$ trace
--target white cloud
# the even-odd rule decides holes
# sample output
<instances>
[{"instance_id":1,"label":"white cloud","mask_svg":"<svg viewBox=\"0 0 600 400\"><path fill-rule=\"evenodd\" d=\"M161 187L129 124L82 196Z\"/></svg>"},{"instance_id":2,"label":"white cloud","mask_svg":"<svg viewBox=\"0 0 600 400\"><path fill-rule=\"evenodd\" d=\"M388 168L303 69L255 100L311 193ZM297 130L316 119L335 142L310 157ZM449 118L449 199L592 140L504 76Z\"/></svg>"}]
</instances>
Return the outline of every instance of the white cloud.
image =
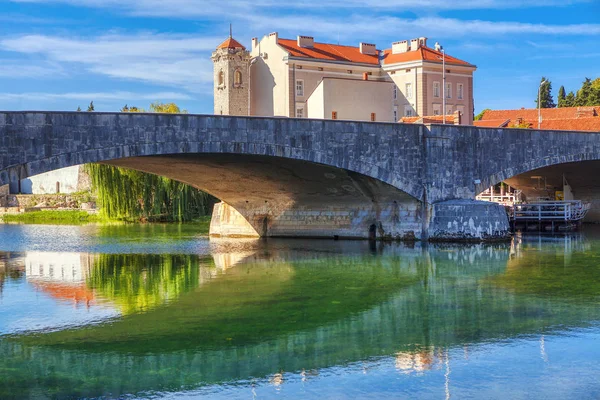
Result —
<instances>
[{"instance_id":1,"label":"white cloud","mask_svg":"<svg viewBox=\"0 0 600 400\"><path fill-rule=\"evenodd\" d=\"M209 58L211 50L215 48L221 38L142 33L135 35L120 35L114 34L91 38L70 38L40 35L29 35L0 39L0 49L30 55L40 55L51 62L63 65L73 63L82 65L91 72L116 78L142 81L162 85L174 86L193 91L199 91L212 81L212 63ZM42 73L42 67L31 66L33 72L37 67Z\"/></svg>"},{"instance_id":2,"label":"white cloud","mask_svg":"<svg viewBox=\"0 0 600 400\"><path fill-rule=\"evenodd\" d=\"M477 20L463 20L450 18L428 17L409 19L393 17L374 17L354 16L337 20L330 18L297 16L286 16L274 19L266 16L255 15L248 17L250 23L259 29L271 31L281 29L296 29L302 25L302 33L309 33L318 34L324 37L333 38L339 35L345 38L355 38L359 34L363 40L370 40L382 38L407 39L425 34L442 38L447 37L463 37L477 35L493 36L497 37L507 35L585 35L592 36L600 34L600 24L583 24L561 25L539 24L515 22L497 22ZM384 26L389 28L382 30Z\"/></svg>"},{"instance_id":3,"label":"white cloud","mask_svg":"<svg viewBox=\"0 0 600 400\"><path fill-rule=\"evenodd\" d=\"M67 75L63 68L55 63L42 62L40 65L33 65L27 60L3 60L0 66L0 77L5 78L45 78L45 79L57 77L63 77Z\"/></svg>"},{"instance_id":4,"label":"white cloud","mask_svg":"<svg viewBox=\"0 0 600 400\"><path fill-rule=\"evenodd\" d=\"M91 92L87 93L81 92L57 93L37 93L33 92L23 93L0 93L0 99L5 100L26 100L30 101L34 100L41 101L64 100L82 100L87 101L91 100L106 101L115 100L127 102L145 100L151 101L190 100L194 99L190 95L182 93L172 92L140 93L136 93L124 91L116 91L112 92Z\"/></svg>"},{"instance_id":5,"label":"white cloud","mask_svg":"<svg viewBox=\"0 0 600 400\"><path fill-rule=\"evenodd\" d=\"M188 18L207 17L211 15L242 15L249 12L255 14L265 10L308 9L315 11L322 9L339 9L353 10L358 9L381 10L408 10L417 11L426 10L430 11L476 9L505 9L566 6L576 3L585 3L593 0L465 0L459 1L437 0L307 0L300 2L284 2L277 0L256 0L251 2L239 0L220 1L216 0L170 0L167 4L162 0L132 0L125 2L117 0L10 0L14 2L43 3L59 3L77 6L107 8L124 11L135 15L158 16L165 16L184 19Z\"/></svg>"}]
</instances>

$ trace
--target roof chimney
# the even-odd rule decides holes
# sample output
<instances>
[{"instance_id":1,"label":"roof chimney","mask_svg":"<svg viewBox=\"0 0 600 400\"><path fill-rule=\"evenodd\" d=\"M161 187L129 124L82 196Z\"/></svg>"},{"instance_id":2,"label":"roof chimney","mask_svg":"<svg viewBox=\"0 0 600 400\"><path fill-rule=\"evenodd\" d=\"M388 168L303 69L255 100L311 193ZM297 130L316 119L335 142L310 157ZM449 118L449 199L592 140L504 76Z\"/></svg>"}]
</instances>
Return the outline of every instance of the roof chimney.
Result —
<instances>
[{"instance_id":1,"label":"roof chimney","mask_svg":"<svg viewBox=\"0 0 600 400\"><path fill-rule=\"evenodd\" d=\"M425 37L420 37L418 38L419 42L419 46L422 47L427 47L427 39L429 38Z\"/></svg>"},{"instance_id":2,"label":"roof chimney","mask_svg":"<svg viewBox=\"0 0 600 400\"><path fill-rule=\"evenodd\" d=\"M408 51L408 42L409 41L405 40L403 41L399 41L392 43L392 54L404 53Z\"/></svg>"},{"instance_id":3,"label":"roof chimney","mask_svg":"<svg viewBox=\"0 0 600 400\"><path fill-rule=\"evenodd\" d=\"M410 44L410 51L416 51L419 47L419 39L411 39Z\"/></svg>"},{"instance_id":4,"label":"roof chimney","mask_svg":"<svg viewBox=\"0 0 600 400\"><path fill-rule=\"evenodd\" d=\"M273 32L269 34L269 39L274 39L276 43L277 41L278 43L278 32Z\"/></svg>"},{"instance_id":5,"label":"roof chimney","mask_svg":"<svg viewBox=\"0 0 600 400\"><path fill-rule=\"evenodd\" d=\"M462 113L458 110L457 109L454 113L453 120L454 118L454 125L461 125L462 119Z\"/></svg>"},{"instance_id":6,"label":"roof chimney","mask_svg":"<svg viewBox=\"0 0 600 400\"><path fill-rule=\"evenodd\" d=\"M314 37L308 36L299 36L301 35L297 36L297 46L305 48L314 47Z\"/></svg>"},{"instance_id":7,"label":"roof chimney","mask_svg":"<svg viewBox=\"0 0 600 400\"><path fill-rule=\"evenodd\" d=\"M374 44L365 43L361 42L360 45L360 53L367 55L377 55L377 52L376 45Z\"/></svg>"},{"instance_id":8,"label":"roof chimney","mask_svg":"<svg viewBox=\"0 0 600 400\"><path fill-rule=\"evenodd\" d=\"M256 37L252 38L252 49L256 49L254 48L258 47L258 39L259 38Z\"/></svg>"}]
</instances>

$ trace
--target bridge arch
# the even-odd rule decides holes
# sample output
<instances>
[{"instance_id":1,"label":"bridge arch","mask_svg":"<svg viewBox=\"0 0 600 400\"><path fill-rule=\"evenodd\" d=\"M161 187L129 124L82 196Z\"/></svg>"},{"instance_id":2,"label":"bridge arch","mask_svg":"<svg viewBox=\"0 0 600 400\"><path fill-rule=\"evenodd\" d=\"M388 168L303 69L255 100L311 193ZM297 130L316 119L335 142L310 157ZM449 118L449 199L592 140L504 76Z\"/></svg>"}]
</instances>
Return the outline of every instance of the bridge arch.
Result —
<instances>
[{"instance_id":1,"label":"bridge arch","mask_svg":"<svg viewBox=\"0 0 600 400\"><path fill-rule=\"evenodd\" d=\"M503 170L490 176L483 182L479 188L479 193L491 186L506 181L519 175L549 167L565 164L575 163L589 161L600 161L600 149L599 151L589 152L576 152L559 156L553 156L536 159L520 163L513 167L504 168Z\"/></svg>"},{"instance_id":2,"label":"bridge arch","mask_svg":"<svg viewBox=\"0 0 600 400\"><path fill-rule=\"evenodd\" d=\"M93 162L100 162L170 177L206 191L223 200L241 214L259 235L286 236L293 230L296 236L314 236L367 237L370 225L377 224L378 236L419 238L421 231L421 206L422 188L418 179L420 155L401 155L392 143L401 136L394 124L378 124L370 125L354 122L203 116L192 115L73 113L0 113L0 143L7 145L9 152L0 156L0 184L65 167ZM414 180L397 165L409 162L416 166L412 171ZM421 127L403 127L409 135L419 136Z\"/></svg>"},{"instance_id":3,"label":"bridge arch","mask_svg":"<svg viewBox=\"0 0 600 400\"><path fill-rule=\"evenodd\" d=\"M287 158L327 165L361 174L391 185L419 200L423 198L423 188L419 181L420 154L402 154L395 143L401 138L412 140L421 134L422 126L317 120L272 118L130 113L94 113L15 112L0 114L0 144L7 149L6 154L0 154L0 186L11 181L70 166L133 157L175 154L236 154ZM413 168L401 168L410 163Z\"/></svg>"}]
</instances>

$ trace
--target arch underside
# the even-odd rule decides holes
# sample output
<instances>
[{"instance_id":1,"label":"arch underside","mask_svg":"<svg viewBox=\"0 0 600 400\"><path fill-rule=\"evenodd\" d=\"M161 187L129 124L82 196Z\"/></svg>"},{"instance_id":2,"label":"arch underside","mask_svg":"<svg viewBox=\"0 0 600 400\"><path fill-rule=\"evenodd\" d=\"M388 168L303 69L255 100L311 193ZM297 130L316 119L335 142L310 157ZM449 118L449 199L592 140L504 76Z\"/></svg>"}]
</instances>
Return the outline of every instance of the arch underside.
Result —
<instances>
[{"instance_id":1,"label":"arch underside","mask_svg":"<svg viewBox=\"0 0 600 400\"><path fill-rule=\"evenodd\" d=\"M421 234L421 204L417 199L390 185L373 178L343 169L316 163L279 157L231 154L186 154L180 155L133 157L111 160L103 163L165 176L186 183L205 191L220 199L239 213L252 228L256 236L283 237L331 237L366 238L375 227L377 237L404 238L419 238ZM222 215L222 224L230 223L231 215ZM229 235L226 228L218 234Z\"/></svg>"},{"instance_id":2,"label":"arch underside","mask_svg":"<svg viewBox=\"0 0 600 400\"><path fill-rule=\"evenodd\" d=\"M533 169L505 178L504 182L521 191L527 201L535 201L539 198L554 198L554 192L563 190L563 175L570 186L574 199L591 203L591 208L585 219L586 222L600 222L600 160L593 160L585 159L581 161L556 164Z\"/></svg>"}]
</instances>

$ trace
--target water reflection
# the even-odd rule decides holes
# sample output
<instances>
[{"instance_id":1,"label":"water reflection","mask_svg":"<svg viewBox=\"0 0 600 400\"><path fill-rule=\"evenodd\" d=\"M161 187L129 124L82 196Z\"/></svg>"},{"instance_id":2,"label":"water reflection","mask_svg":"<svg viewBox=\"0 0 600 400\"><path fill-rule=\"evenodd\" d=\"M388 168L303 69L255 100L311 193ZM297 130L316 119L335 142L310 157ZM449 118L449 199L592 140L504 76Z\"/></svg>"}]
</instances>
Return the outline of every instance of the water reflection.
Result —
<instances>
[{"instance_id":1,"label":"water reflection","mask_svg":"<svg viewBox=\"0 0 600 400\"><path fill-rule=\"evenodd\" d=\"M3 289L3 299L14 296L27 285L48 294L57 303L85 304L81 314L97 307L114 311L102 320L91 323L39 327L28 333L0 324L0 382L19 382L18 387L0 383L0 397L35 397L35 393L47 393L50 397L139 395L194 390L202 386L256 380L275 388L294 387L296 379L305 383L323 379L331 368L344 368L346 374L358 365L366 375L383 363L405 377L442 374L444 396L450 396L452 367L459 360L466 362L483 347L535 337L541 362L548 362L547 337L593 326L600 316L598 308L600 244L582 237L542 240L519 237L511 245L437 246L378 244L374 253L367 243L314 241L218 241L210 244L210 255L105 254L27 252L19 255L0 253L0 282L14 281L12 289ZM26 311L9 304L9 311L18 314Z\"/></svg>"}]
</instances>

